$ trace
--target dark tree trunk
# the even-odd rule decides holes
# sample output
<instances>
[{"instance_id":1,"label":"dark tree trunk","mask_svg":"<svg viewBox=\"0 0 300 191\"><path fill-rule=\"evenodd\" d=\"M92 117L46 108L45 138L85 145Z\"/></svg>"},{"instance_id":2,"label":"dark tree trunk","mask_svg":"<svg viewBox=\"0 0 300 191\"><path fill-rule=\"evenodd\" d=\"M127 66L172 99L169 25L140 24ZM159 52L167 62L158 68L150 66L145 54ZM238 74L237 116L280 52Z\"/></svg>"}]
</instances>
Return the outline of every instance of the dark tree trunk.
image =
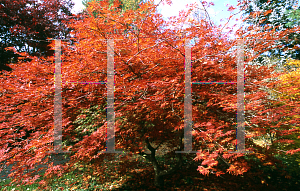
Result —
<instances>
[{"instance_id":1,"label":"dark tree trunk","mask_svg":"<svg viewBox=\"0 0 300 191\"><path fill-rule=\"evenodd\" d=\"M151 162L154 168L155 176L155 180L154 182L155 186L161 190L164 190L164 178L166 175L170 175L173 174L182 167L183 162L182 157L180 153L177 154L178 159L179 159L176 165L171 168L167 170L165 170L162 168L161 168L156 159L155 154L156 148L157 150L160 145L155 148L152 147L149 141L149 139L148 137L145 141L147 145L147 147L151 152L151 154L148 154L140 152L139 154L143 156L149 161Z\"/></svg>"},{"instance_id":2,"label":"dark tree trunk","mask_svg":"<svg viewBox=\"0 0 300 191\"><path fill-rule=\"evenodd\" d=\"M164 176L161 175L157 173L155 173L155 182L154 182L156 187L161 188L159 189L164 189Z\"/></svg>"}]
</instances>

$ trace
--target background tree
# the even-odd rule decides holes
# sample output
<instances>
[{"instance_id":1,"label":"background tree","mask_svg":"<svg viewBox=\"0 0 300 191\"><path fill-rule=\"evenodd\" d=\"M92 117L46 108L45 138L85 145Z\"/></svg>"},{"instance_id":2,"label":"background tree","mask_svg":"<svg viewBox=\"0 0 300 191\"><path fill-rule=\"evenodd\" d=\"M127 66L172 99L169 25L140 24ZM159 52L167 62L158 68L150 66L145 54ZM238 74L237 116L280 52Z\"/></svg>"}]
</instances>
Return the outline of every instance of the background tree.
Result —
<instances>
[{"instance_id":1,"label":"background tree","mask_svg":"<svg viewBox=\"0 0 300 191\"><path fill-rule=\"evenodd\" d=\"M142 2L146 2L142 0L120 0L120 4L119 8L121 8L123 12L124 11L131 9L131 10L135 10L140 6L138 5ZM94 1L92 0L83 0L82 3L85 7L86 9L89 6L88 3ZM112 5L114 1L113 0L109 0L111 6ZM95 0L98 1L103 1L101 0Z\"/></svg>"},{"instance_id":2,"label":"background tree","mask_svg":"<svg viewBox=\"0 0 300 191\"><path fill-rule=\"evenodd\" d=\"M300 64L299 60L290 60L285 64L290 66L295 69L291 71L286 70L278 79L280 83L275 86L272 92L277 101L276 106L279 108L286 106L288 108L284 109L288 112L282 120L284 124L285 120L294 119L292 123L288 126L293 126L299 130L299 117L297 108L295 108L299 103L300 98L299 95L300 80L299 77L299 68ZM285 141L272 141L272 146L276 145L279 149L284 150L299 149L299 135L295 134L290 135L288 134L279 134L273 137L277 139L281 136L285 138ZM290 143L296 142L296 144L292 144Z\"/></svg>"},{"instance_id":3,"label":"background tree","mask_svg":"<svg viewBox=\"0 0 300 191\"><path fill-rule=\"evenodd\" d=\"M272 111L278 106L280 107L276 110L282 114L282 112L279 108L287 106L288 105L281 105L286 102L277 98L284 98L277 93L289 92L285 88L272 84L281 81L282 77L287 75L292 68L297 68L297 61L290 58L297 58L299 47L298 49L299 43L297 37L299 28L298 21L296 20L299 8L296 1L274 1L255 0L240 3L246 17L245 21L248 25L245 29L244 37L249 39L249 43L247 45L248 50L252 49L252 54L248 57L252 59L250 64L266 65L269 67L275 66L277 72L281 73L281 77L275 76L272 78L266 79L268 85L264 87L260 85L260 88L264 89L265 92L269 94L268 99L268 107L274 107ZM273 116L272 112L265 113L266 117L272 116L267 123L277 124L273 122L279 119L275 117L277 112ZM289 112L284 115L289 116L290 109L297 105L297 101L292 103L290 108L281 109ZM259 127L263 126L273 129L271 124L262 124L257 126ZM269 139L272 143L271 132L267 132ZM263 52L257 51L258 49L262 50L260 46L265 46ZM297 89L297 85L295 86L291 84L292 87ZM277 36L281 40L275 40ZM266 34L270 32L271 36ZM278 126L274 129L280 129ZM276 82L271 83L274 79ZM275 105L274 101L278 101ZM288 62L290 64L284 64ZM288 129L290 127L284 127ZM295 37L294 39L290 37Z\"/></svg>"},{"instance_id":4,"label":"background tree","mask_svg":"<svg viewBox=\"0 0 300 191\"><path fill-rule=\"evenodd\" d=\"M248 32L254 33L266 31L285 31L293 28L299 26L299 22L297 20L297 16L299 8L296 0L279 1L275 0L274 1L266 0L251 0L249 1L244 1L248 3L241 3L240 6L242 7L245 18L245 26ZM288 58L300 59L299 44L299 34L296 32L289 34L287 39L278 40L275 45L279 47L275 49L271 49L267 52L265 54L274 56L278 58L278 62L276 64L282 67ZM261 64L267 64L264 56L258 58L256 62L258 62ZM259 39L255 40L259 42Z\"/></svg>"},{"instance_id":5,"label":"background tree","mask_svg":"<svg viewBox=\"0 0 300 191\"><path fill-rule=\"evenodd\" d=\"M50 43L46 38L66 38L69 32L64 22L68 18L66 17L72 15L70 11L73 6L72 0L44 0L40 1L34 0L22 0L18 1L2 0L0 6L0 34L1 38L0 43L1 44L0 51L1 58L0 65L0 70L10 70L6 64L16 61L18 54L13 54L13 52L4 50L7 47L14 47L19 52L26 52L31 55L36 54L45 56L53 55L53 53L48 46Z\"/></svg>"}]
</instances>

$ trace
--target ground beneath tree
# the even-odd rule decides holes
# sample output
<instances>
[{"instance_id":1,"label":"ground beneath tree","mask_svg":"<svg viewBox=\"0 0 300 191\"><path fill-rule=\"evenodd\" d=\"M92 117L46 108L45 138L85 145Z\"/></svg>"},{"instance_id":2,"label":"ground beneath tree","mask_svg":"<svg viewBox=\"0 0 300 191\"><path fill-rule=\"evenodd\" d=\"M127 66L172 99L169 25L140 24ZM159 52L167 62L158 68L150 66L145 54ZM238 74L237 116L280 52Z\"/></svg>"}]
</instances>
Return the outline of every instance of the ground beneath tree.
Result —
<instances>
[{"instance_id":1,"label":"ground beneath tree","mask_svg":"<svg viewBox=\"0 0 300 191\"><path fill-rule=\"evenodd\" d=\"M267 173L258 175L259 171L258 173L254 168L252 171L246 173L242 176L235 176L227 174L217 177L213 175L205 176L200 174L196 171L197 167L190 167L189 169L181 170L176 174L172 176L167 176L165 180L165 191L170 190L201 190L206 191L215 190L222 191L220 190L228 191L226 190L235 191L241 190L258 191L266 191L270 190L274 191L278 190L283 191L299 190L300 186L300 180L295 177L284 176L280 174L280 172L273 171L272 173ZM118 191L133 190L141 190L155 191L160 189L155 188L153 184L154 182L154 173L151 166L142 172L137 171L133 171L128 178L123 180L121 186L112 190ZM120 186L121 182L118 182Z\"/></svg>"}]
</instances>

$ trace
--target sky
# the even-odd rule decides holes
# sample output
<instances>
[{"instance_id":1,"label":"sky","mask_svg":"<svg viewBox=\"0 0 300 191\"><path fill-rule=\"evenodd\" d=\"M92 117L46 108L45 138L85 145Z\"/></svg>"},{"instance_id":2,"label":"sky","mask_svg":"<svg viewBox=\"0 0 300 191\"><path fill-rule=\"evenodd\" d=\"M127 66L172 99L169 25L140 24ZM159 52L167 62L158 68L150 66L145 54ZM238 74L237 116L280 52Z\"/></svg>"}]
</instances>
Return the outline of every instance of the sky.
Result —
<instances>
[{"instance_id":1,"label":"sky","mask_svg":"<svg viewBox=\"0 0 300 191\"><path fill-rule=\"evenodd\" d=\"M207 8L207 10L211 18L215 23L216 24L221 24L225 22L220 22L221 19L227 18L230 16L230 12L226 11L229 9L226 5L235 5L237 4L237 0L207 0L207 2L213 1L215 5L211 7ZM200 0L172 0L173 4L170 6L166 4L164 5L161 4L158 8L158 12L162 14L165 20L167 17L174 16L178 16L180 11L187 8L184 6L187 4L195 3L195 2L200 5L201 8ZM84 7L82 4L82 0L72 0L75 4L73 11L75 13L79 12ZM156 5L160 0L155 0Z\"/></svg>"},{"instance_id":2,"label":"sky","mask_svg":"<svg viewBox=\"0 0 300 191\"><path fill-rule=\"evenodd\" d=\"M237 5L237 0L205 0L208 2L213 2L215 6L211 6L207 8L206 9L209 14L210 18L213 22L214 24L219 25L224 26L231 14L235 13L239 10L238 9L236 10L232 13L228 11L228 7L232 5L235 6ZM197 3L199 8L203 8L200 2L201 0L172 0L172 4L171 6L166 4L166 2L163 6L162 2L158 7L158 12L162 14L164 19L168 21L168 17L174 16L178 16L180 11L183 10L187 10L186 5L189 4ZM237 15L231 18L230 22L227 23L223 30L225 33L229 31L230 30L225 28L228 28L226 27L233 28L233 33L227 34L233 38L235 38L234 31L241 27L239 25L243 23L241 22L236 22L235 19L240 17L242 15L240 14ZM76 13L81 11L84 7L82 4L82 0L72 0L75 4L73 9L73 13ZM160 0L154 0L155 4L159 4ZM240 24L238 25L233 27L234 24Z\"/></svg>"},{"instance_id":3,"label":"sky","mask_svg":"<svg viewBox=\"0 0 300 191\"><path fill-rule=\"evenodd\" d=\"M227 20L225 20L230 16L230 12L228 10L228 6L226 5L231 5L236 6L237 4L237 0L205 0L208 2L213 2L215 5L211 7L207 8L207 10L211 18L214 22L215 24L219 25L219 24L223 25L225 24ZM179 12L180 11L186 8L185 5L195 3L195 2L201 6L200 1L203 1L201 0L172 0L173 4L171 6L167 5L163 5L161 4L158 8L158 12L162 14L165 20L166 19L167 21L167 17L174 16L178 16ZM76 4L73 10L74 13L78 12L84 7L82 4L82 0L74 0L72 1ZM230 24L229 22L229 26L236 24L235 19L240 17L241 16L239 13L238 15L232 18ZM157 5L160 0L154 0ZM223 22L220 22L221 19L225 19ZM237 11L239 10L235 10L235 14ZM300 0L299 1L298 5L300 4Z\"/></svg>"},{"instance_id":4,"label":"sky","mask_svg":"<svg viewBox=\"0 0 300 191\"><path fill-rule=\"evenodd\" d=\"M214 22L218 22L217 23L221 20L220 19L228 18L230 15L227 9L229 9L225 6L229 4L232 5L236 5L236 1L234 0L212 0L206 2L212 2L216 5L207 8L207 10L212 20L213 18ZM195 3L199 4L199 7L202 8L202 5L200 4L200 0L173 0L173 4L171 6L167 5L162 6L161 4L159 7L159 11L164 17L177 16L178 16L179 11L186 9L185 5ZM160 2L158 1L160 0L155 0L156 3Z\"/></svg>"}]
</instances>

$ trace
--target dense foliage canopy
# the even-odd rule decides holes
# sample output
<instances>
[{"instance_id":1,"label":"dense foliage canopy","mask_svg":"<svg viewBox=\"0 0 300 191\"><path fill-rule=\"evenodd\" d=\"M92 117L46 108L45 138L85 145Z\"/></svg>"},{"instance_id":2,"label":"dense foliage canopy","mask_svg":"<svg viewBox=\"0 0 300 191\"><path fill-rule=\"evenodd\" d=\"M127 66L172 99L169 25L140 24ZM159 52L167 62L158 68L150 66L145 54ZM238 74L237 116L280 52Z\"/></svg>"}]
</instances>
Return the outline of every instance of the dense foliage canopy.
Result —
<instances>
[{"instance_id":1,"label":"dense foliage canopy","mask_svg":"<svg viewBox=\"0 0 300 191\"><path fill-rule=\"evenodd\" d=\"M236 117L237 105L236 84L192 84L192 93L193 149L197 154L174 153L183 150L185 79L185 46L189 39L195 39L191 45L192 81L233 82L237 80L237 41L222 33L222 28L214 25L207 20L195 20L190 15L195 5L190 5L188 10L167 22L162 19L162 15L157 13L155 4L151 0L143 3L135 10L130 9L123 12L119 7L121 2L116 1L112 4L106 1L92 1L87 8L87 12L68 22L71 30L72 42L62 41L62 87L63 139L64 145L63 149L69 151L70 162L63 166L50 164L40 185L47 186L46 180L77 168L84 164L101 181L116 177L138 167L138 162L129 162L141 156L153 166L155 176L154 185L158 187L164 187L164 177L174 174L194 161L198 165L197 170L203 175L214 174L218 176L227 173L241 176L254 165L245 158L253 157L259 159L263 165L280 166L280 162L274 157L277 153L293 154L300 151L294 141L299 135L299 78L296 74L276 71L273 66L263 66L252 64L247 64L245 68L245 86L246 150L254 153L232 153L236 145ZM54 57L35 57L27 55L32 61L21 61L11 66L14 71L4 72L0 82L0 135L1 139L0 162L15 163L13 176L15 181L31 184L39 178L35 171L23 174L24 170L49 161L49 152L53 150L54 128L53 113L54 93L53 72L55 65ZM107 39L114 39L114 68L115 72L114 103L116 120L115 125L115 149L125 151L123 154L110 154L101 152L106 151L107 127L106 114L107 92L105 84L85 84L65 82L98 82L107 80L108 47ZM289 34L299 30L299 26L291 29L283 30L257 31L253 33L241 29L236 33L245 43L245 63L251 63L258 56L271 49L280 47L275 40L289 38ZM108 161L116 156L123 167L108 172ZM255 144L257 136L270 139L271 143L266 146ZM259 42L250 40L254 38L263 39ZM97 12L96 18L89 16ZM253 54L248 50L253 50L259 54ZM114 32L127 30L127 33ZM296 64L298 61L289 62ZM54 48L54 42L50 45Z\"/></svg>"}]
</instances>

